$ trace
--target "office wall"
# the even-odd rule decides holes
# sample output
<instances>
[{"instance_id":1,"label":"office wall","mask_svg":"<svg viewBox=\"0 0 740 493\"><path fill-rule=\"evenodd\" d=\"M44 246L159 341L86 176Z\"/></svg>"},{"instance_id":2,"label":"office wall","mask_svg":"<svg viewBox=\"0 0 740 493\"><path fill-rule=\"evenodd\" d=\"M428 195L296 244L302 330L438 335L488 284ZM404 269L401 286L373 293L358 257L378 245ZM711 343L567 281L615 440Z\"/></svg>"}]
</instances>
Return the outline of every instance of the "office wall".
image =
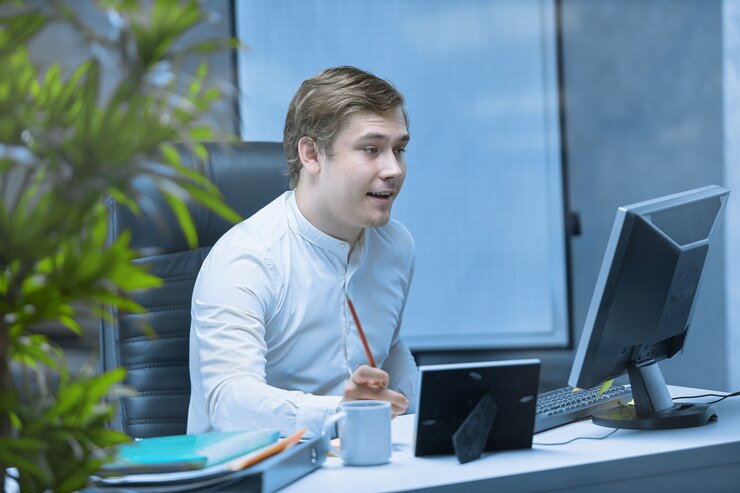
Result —
<instances>
[{"instance_id":1,"label":"office wall","mask_svg":"<svg viewBox=\"0 0 740 493\"><path fill-rule=\"evenodd\" d=\"M581 214L583 235L572 240L574 321L577 333L581 331L617 206L710 184L723 184L725 180L723 149L722 34L722 2L718 0L600 0L562 0L566 125L571 207ZM725 227L711 252L684 354L661 364L667 383L723 389L728 386L727 324L725 292Z\"/></svg>"}]
</instances>

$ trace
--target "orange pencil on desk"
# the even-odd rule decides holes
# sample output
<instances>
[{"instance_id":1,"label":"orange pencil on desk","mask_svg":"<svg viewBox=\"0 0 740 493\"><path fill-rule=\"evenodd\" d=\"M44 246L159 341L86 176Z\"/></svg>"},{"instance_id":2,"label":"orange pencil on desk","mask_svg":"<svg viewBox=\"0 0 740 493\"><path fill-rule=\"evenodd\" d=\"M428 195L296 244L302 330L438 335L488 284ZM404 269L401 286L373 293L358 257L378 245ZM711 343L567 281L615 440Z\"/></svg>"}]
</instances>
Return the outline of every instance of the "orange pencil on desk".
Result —
<instances>
[{"instance_id":1,"label":"orange pencil on desk","mask_svg":"<svg viewBox=\"0 0 740 493\"><path fill-rule=\"evenodd\" d=\"M373 356L367 341L365 335L358 317L352 302L348 295L346 297L349 308L352 315L365 351L369 362L372 367L375 368L376 364Z\"/></svg>"},{"instance_id":2,"label":"orange pencil on desk","mask_svg":"<svg viewBox=\"0 0 740 493\"><path fill-rule=\"evenodd\" d=\"M275 443L260 450L246 458L240 463L233 465L232 470L238 470L245 469L261 461L286 450L299 442L306 430L304 427L293 434L282 439Z\"/></svg>"}]
</instances>

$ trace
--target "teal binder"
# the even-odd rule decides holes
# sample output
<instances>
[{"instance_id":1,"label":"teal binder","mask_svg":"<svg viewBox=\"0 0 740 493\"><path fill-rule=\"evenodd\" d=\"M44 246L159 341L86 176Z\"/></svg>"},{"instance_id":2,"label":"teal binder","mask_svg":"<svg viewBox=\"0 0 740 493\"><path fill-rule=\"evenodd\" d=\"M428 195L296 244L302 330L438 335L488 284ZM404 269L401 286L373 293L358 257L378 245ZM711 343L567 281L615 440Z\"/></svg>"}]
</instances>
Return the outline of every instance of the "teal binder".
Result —
<instances>
[{"instance_id":1,"label":"teal binder","mask_svg":"<svg viewBox=\"0 0 740 493\"><path fill-rule=\"evenodd\" d=\"M248 468L232 471L226 469L221 465L190 472L176 472L157 474L135 474L119 477L97 477L92 479L90 487L80 493L252 493L272 493L310 473L321 466L327 457L326 443L322 437L316 437L297 444Z\"/></svg>"},{"instance_id":2,"label":"teal binder","mask_svg":"<svg viewBox=\"0 0 740 493\"><path fill-rule=\"evenodd\" d=\"M103 476L117 476L134 474L155 473L195 470L214 466L272 444L278 440L280 431L268 429L231 432L218 432L190 435L182 435L146 438L120 445L115 460L104 465L98 475Z\"/></svg>"}]
</instances>

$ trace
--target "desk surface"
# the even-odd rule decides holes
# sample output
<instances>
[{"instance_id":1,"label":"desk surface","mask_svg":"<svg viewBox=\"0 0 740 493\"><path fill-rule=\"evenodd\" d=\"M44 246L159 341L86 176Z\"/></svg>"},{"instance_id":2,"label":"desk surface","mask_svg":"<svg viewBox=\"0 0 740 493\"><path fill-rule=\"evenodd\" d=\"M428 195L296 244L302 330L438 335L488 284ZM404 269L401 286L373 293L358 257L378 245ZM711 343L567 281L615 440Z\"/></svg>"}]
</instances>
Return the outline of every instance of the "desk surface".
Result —
<instances>
[{"instance_id":1,"label":"desk surface","mask_svg":"<svg viewBox=\"0 0 740 493\"><path fill-rule=\"evenodd\" d=\"M594 425L589 421L570 424L535 435L533 449L527 450L487 453L481 459L462 465L452 456L443 456L418 458L413 455L413 416L402 416L393 421L393 454L390 464L372 467L345 467L340 459L332 457L319 470L283 489L280 493L293 493L309 491L323 492L468 491L600 491L645 491L655 488L659 491L736 491L740 482L740 396L715 404L720 420L698 428L647 431L619 430L604 440L579 440L566 445L548 446L543 444L567 441L576 437L601 437L613 430ZM673 396L694 395L709 392L704 390L670 387ZM708 402L710 397L686 402Z\"/></svg>"}]
</instances>

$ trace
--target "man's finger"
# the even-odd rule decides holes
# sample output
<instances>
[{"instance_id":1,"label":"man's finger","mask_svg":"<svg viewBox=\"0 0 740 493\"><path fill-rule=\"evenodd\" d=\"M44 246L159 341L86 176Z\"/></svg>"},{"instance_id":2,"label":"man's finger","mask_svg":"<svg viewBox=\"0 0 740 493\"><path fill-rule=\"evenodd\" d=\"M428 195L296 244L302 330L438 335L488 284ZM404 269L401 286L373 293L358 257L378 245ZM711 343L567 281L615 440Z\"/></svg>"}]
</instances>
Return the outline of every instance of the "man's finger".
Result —
<instances>
[{"instance_id":1,"label":"man's finger","mask_svg":"<svg viewBox=\"0 0 740 493\"><path fill-rule=\"evenodd\" d=\"M389 378L388 373L381 369L371 367L367 365L362 365L356 369L352 376L352 380L358 385L369 384L374 384L380 387L384 387L388 384Z\"/></svg>"},{"instance_id":2,"label":"man's finger","mask_svg":"<svg viewBox=\"0 0 740 493\"><path fill-rule=\"evenodd\" d=\"M378 395L383 400L385 400L391 403L393 409L392 410L394 414L403 414L408 406L409 402L407 397L400 393L387 389Z\"/></svg>"}]
</instances>

